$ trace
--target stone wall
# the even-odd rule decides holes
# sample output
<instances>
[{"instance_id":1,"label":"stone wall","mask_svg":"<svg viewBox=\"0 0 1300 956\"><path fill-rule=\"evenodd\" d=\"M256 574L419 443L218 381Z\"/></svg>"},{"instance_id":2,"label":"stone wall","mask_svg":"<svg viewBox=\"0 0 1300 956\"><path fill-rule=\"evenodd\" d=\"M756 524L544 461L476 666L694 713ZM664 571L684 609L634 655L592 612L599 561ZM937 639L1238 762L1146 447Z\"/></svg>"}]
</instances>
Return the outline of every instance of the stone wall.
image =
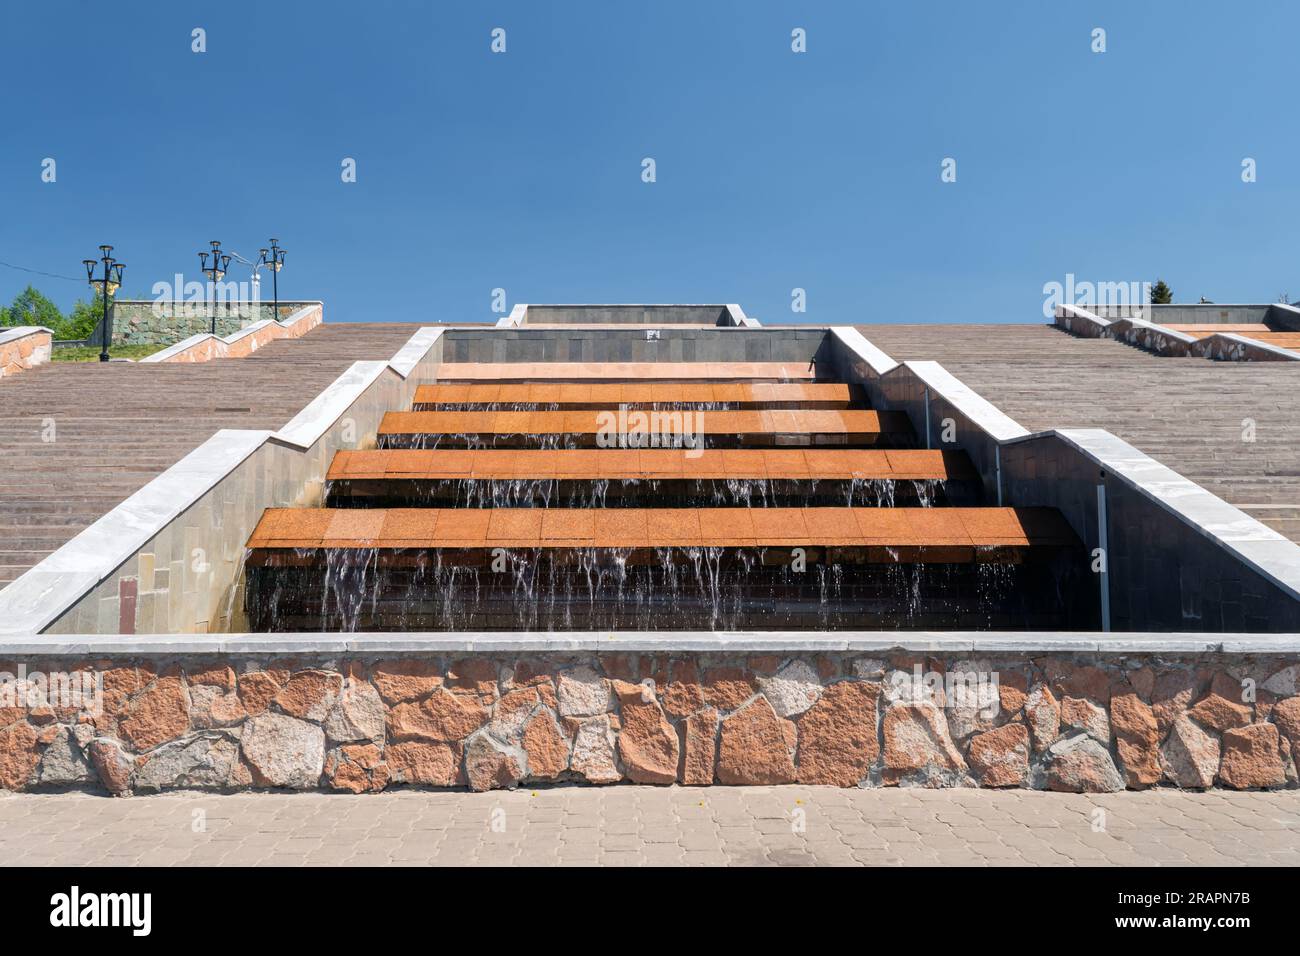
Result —
<instances>
[{"instance_id":1,"label":"stone wall","mask_svg":"<svg viewBox=\"0 0 1300 956\"><path fill-rule=\"evenodd\" d=\"M125 795L177 788L227 790L274 788L374 791L401 785L487 789L560 782L709 785L980 786L1100 792L1157 787L1295 788L1300 745L1297 655L1008 653L971 659L970 653L649 653L508 653L275 656L268 651L92 660L8 655L0 666L7 674L102 673L102 705L98 713L35 697L0 708L0 787L10 790L78 788ZM923 693L924 680L949 681L976 674L981 691Z\"/></svg>"},{"instance_id":2,"label":"stone wall","mask_svg":"<svg viewBox=\"0 0 1300 956\"><path fill-rule=\"evenodd\" d=\"M445 362L810 362L826 340L826 329L812 327L775 330L732 327L671 329L668 333L636 328L620 329L539 329L524 326L513 328L447 329Z\"/></svg>"},{"instance_id":3,"label":"stone wall","mask_svg":"<svg viewBox=\"0 0 1300 956\"><path fill-rule=\"evenodd\" d=\"M170 345L197 334L211 333L212 319L207 303L168 302L156 303L151 300L117 300L110 305L110 314L113 324L112 342L117 345L132 344ZM228 336L254 323L275 318L282 321L311 302L285 300L278 302L278 312L271 302L242 302L220 303L216 306L216 335ZM95 343L102 341L102 326L97 326L89 341Z\"/></svg>"},{"instance_id":4,"label":"stone wall","mask_svg":"<svg viewBox=\"0 0 1300 956\"><path fill-rule=\"evenodd\" d=\"M207 333L200 333L141 360L147 363L167 362L178 363L204 362L219 358L240 358L247 357L269 342L281 339L300 337L323 322L323 306L319 303L304 306L295 313L282 321L258 321L227 337L214 336Z\"/></svg>"},{"instance_id":5,"label":"stone wall","mask_svg":"<svg viewBox=\"0 0 1300 956\"><path fill-rule=\"evenodd\" d=\"M50 330L39 326L24 327L0 328L0 378L26 370L49 361L51 356L52 334Z\"/></svg>"}]
</instances>

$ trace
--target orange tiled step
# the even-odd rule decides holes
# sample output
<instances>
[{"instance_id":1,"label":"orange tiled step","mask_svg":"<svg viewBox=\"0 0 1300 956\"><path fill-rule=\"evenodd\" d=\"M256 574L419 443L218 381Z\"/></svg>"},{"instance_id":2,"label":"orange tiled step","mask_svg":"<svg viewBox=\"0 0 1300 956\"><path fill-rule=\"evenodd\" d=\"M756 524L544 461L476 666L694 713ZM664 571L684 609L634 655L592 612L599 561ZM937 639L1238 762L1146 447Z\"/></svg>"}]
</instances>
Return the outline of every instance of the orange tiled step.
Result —
<instances>
[{"instance_id":1,"label":"orange tiled step","mask_svg":"<svg viewBox=\"0 0 1300 956\"><path fill-rule=\"evenodd\" d=\"M1160 327L1192 335L1198 339L1216 333L1230 333L1248 335L1252 335L1256 333L1266 333L1271 331L1268 325L1261 323L1242 323L1194 324L1162 324Z\"/></svg>"},{"instance_id":2,"label":"orange tiled step","mask_svg":"<svg viewBox=\"0 0 1300 956\"><path fill-rule=\"evenodd\" d=\"M1185 324L1161 326L1201 339L1219 333L1229 333L1284 349L1300 350L1300 332L1281 332L1272 330L1265 324Z\"/></svg>"},{"instance_id":3,"label":"orange tiled step","mask_svg":"<svg viewBox=\"0 0 1300 956\"><path fill-rule=\"evenodd\" d=\"M1292 332L1253 332L1251 333L1242 333L1245 337L1266 343L1280 348L1292 350L1300 350L1300 333Z\"/></svg>"},{"instance_id":4,"label":"orange tiled step","mask_svg":"<svg viewBox=\"0 0 1300 956\"><path fill-rule=\"evenodd\" d=\"M814 546L945 549L948 560L958 560L958 549L1050 547L1077 547L1078 539L1055 508L803 508L607 509L502 509L267 509L246 546L253 549L431 549L539 548L764 547Z\"/></svg>"},{"instance_id":5,"label":"orange tiled step","mask_svg":"<svg viewBox=\"0 0 1300 956\"><path fill-rule=\"evenodd\" d=\"M612 480L686 479L879 480L972 480L978 476L964 452L943 450L737 449L571 449L549 450L457 449L384 449L336 452L326 479L333 481L365 480L456 479L509 480L522 479Z\"/></svg>"},{"instance_id":6,"label":"orange tiled step","mask_svg":"<svg viewBox=\"0 0 1300 956\"><path fill-rule=\"evenodd\" d=\"M466 363L441 363L435 370L435 378L441 382L516 382L574 380L619 382L634 381L735 381L754 380L780 382L813 380L818 376L810 363L794 362L623 362L612 363L544 362Z\"/></svg>"},{"instance_id":7,"label":"orange tiled step","mask_svg":"<svg viewBox=\"0 0 1300 956\"><path fill-rule=\"evenodd\" d=\"M656 429L651 419L650 428L669 433L670 428L694 430L698 425L704 435L877 435L883 433L911 433L910 422L905 412L882 412L863 410L808 410L665 412L628 412L625 423L619 423L610 411L583 410L579 411L524 411L386 412L379 429L379 436L472 434L479 435L593 435L622 427L636 429L638 416L677 416L660 418L661 426Z\"/></svg>"},{"instance_id":8,"label":"orange tiled step","mask_svg":"<svg viewBox=\"0 0 1300 956\"><path fill-rule=\"evenodd\" d=\"M415 410L439 410L420 406L549 404L603 408L657 404L797 405L804 407L842 408L866 399L861 389L844 383L688 382L594 383L560 382L507 384L483 383L425 385L417 388L414 400Z\"/></svg>"}]
</instances>

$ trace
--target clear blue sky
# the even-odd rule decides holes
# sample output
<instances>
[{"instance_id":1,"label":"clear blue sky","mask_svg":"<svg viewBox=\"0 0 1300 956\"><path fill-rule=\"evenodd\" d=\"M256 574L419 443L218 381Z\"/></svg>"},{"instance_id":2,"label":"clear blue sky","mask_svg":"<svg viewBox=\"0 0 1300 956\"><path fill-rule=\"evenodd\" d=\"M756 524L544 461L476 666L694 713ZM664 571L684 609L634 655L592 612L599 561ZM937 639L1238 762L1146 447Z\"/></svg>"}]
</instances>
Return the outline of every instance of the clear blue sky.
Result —
<instances>
[{"instance_id":1,"label":"clear blue sky","mask_svg":"<svg viewBox=\"0 0 1300 956\"><path fill-rule=\"evenodd\" d=\"M126 293L141 293L180 270L197 280L197 251L214 237L248 256L275 234L289 251L281 292L285 298L323 298L329 320L488 321L494 287L514 302L738 302L763 321L1040 321L1044 282L1168 280L1178 301L1274 301L1284 291L1299 300L1300 125L1295 110L1300 4L1187 2L674 2L240 2L10 0L0 13L0 55L7 76L0 145L0 260L76 277L99 242L112 242L127 265ZM85 285L0 269L0 302L32 281L66 309ZM807 289L807 314L791 315L791 289ZM207 29L207 53L191 53L192 28ZM957 183L939 181L943 158L957 159ZM357 183L340 182L343 157L357 160ZM43 158L57 159L57 183L40 182ZM507 53L490 52L492 28L506 29ZM1257 160L1258 182L1241 182L1242 158ZM806 28L808 53L791 52L793 28ZM641 182L642 158L656 159L657 183ZM1091 52L1093 27L1106 29L1106 53Z\"/></svg>"}]
</instances>

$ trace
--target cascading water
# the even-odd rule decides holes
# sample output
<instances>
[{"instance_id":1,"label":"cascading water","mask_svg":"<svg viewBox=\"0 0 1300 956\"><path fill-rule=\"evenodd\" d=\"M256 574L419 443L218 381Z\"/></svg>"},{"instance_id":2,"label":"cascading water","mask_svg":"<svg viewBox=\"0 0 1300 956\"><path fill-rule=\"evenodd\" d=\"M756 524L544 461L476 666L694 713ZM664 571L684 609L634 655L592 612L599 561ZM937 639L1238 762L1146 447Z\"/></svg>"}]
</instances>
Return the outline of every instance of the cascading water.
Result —
<instances>
[{"instance_id":1,"label":"cascading water","mask_svg":"<svg viewBox=\"0 0 1300 956\"><path fill-rule=\"evenodd\" d=\"M592 434L382 433L379 449L448 450L497 449L482 470L419 478L420 462L439 456L410 456L415 475L383 463L340 474L326 485L327 507L454 510L541 509L610 513L629 508L711 511L709 526L726 545L684 534L682 546L655 546L678 517L638 519L655 532L637 547L590 547L593 538L538 537L538 547L494 548L486 533L458 547L459 533L427 534L426 518L395 514L393 527L414 529L379 546L279 548L272 545L250 550L244 573L245 610L255 631L428 631L827 630L1094 627L1097 616L1095 579L1085 567L1081 550L961 546L960 520L948 530L938 515L822 515L815 531L826 543L797 547L753 546L760 523L769 542L782 540L770 514L763 522L731 517L728 512L779 508L944 509L985 503L981 477L956 452L922 453L909 438L882 428L891 446L912 448L905 464L876 456L846 463L843 454L881 446L880 436L835 433L828 410L807 433L708 434L710 448L742 448L757 477L732 477L733 460L697 462L688 451L676 477L646 460L623 453L616 458L578 456L561 466L530 457L538 472L520 478L509 450L591 449ZM415 411L551 412L600 407L598 402L422 404ZM716 402L630 402L628 408L664 412L799 408L798 403ZM862 533L854 546L836 546L838 522L854 529L877 524L896 546L868 546L874 537ZM808 474L800 478L774 469L801 460L790 451L807 449ZM656 448L688 446L684 435L667 434ZM542 524L561 531L591 524L561 519ZM514 523L537 528L532 515Z\"/></svg>"}]
</instances>

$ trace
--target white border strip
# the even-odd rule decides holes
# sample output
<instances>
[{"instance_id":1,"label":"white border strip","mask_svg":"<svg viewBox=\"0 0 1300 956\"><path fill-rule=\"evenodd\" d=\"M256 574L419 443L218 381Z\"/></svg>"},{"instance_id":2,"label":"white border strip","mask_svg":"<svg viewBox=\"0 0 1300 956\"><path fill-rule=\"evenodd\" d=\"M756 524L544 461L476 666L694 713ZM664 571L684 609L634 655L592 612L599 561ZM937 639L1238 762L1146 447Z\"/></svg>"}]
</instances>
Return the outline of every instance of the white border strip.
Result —
<instances>
[{"instance_id":1,"label":"white border strip","mask_svg":"<svg viewBox=\"0 0 1300 956\"><path fill-rule=\"evenodd\" d=\"M1224 634L1144 632L1103 634L1095 632L941 632L918 631L844 632L738 631L630 632L478 632L348 633L100 635L41 635L0 641L0 655L69 655L118 658L147 655L366 654L445 653L720 653L792 653L831 652L882 654L895 650L956 653L1175 654L1300 654L1300 634Z\"/></svg>"},{"instance_id":2,"label":"white border strip","mask_svg":"<svg viewBox=\"0 0 1300 956\"><path fill-rule=\"evenodd\" d=\"M53 336L52 329L40 326L17 326L0 328L0 345L4 345L28 336L43 333Z\"/></svg>"},{"instance_id":3,"label":"white border strip","mask_svg":"<svg viewBox=\"0 0 1300 956\"><path fill-rule=\"evenodd\" d=\"M1273 344L1234 333L1216 333L1195 342L1189 350L1193 354L1212 359L1230 361L1300 361L1300 352L1289 350Z\"/></svg>"}]
</instances>

